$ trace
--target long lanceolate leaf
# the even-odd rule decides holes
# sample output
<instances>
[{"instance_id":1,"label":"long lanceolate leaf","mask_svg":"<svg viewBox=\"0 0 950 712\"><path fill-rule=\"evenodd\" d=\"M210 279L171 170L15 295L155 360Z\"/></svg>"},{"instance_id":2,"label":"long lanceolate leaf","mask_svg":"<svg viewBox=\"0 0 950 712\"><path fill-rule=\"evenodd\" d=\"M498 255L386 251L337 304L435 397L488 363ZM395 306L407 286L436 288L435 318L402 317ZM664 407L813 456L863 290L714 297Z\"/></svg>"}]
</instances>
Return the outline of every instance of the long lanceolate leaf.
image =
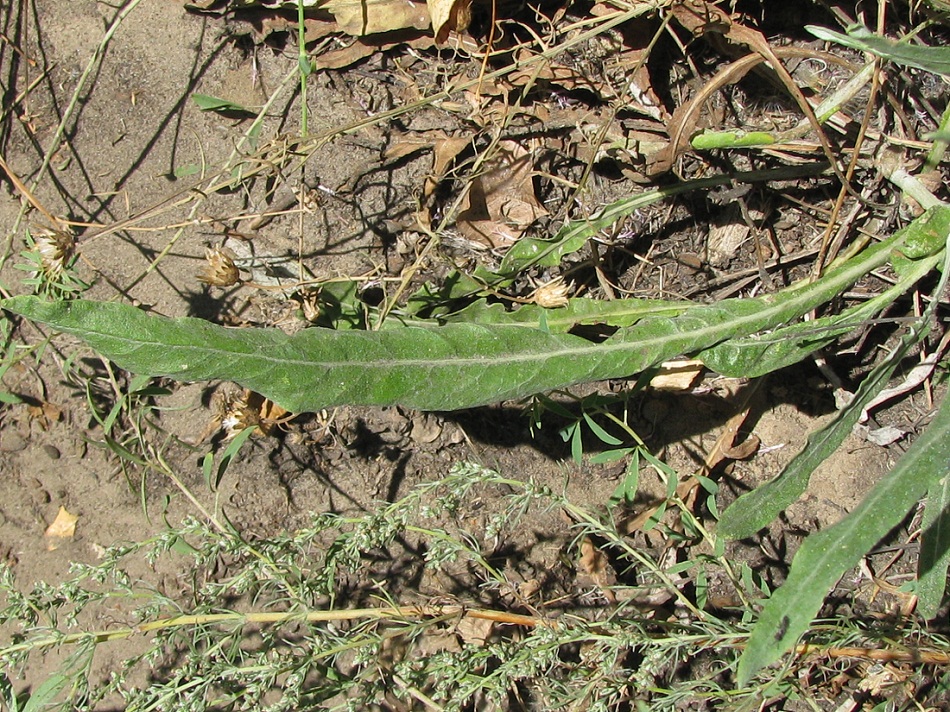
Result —
<instances>
[{"instance_id":1,"label":"long lanceolate leaf","mask_svg":"<svg viewBox=\"0 0 950 712\"><path fill-rule=\"evenodd\" d=\"M944 600L947 583L947 574L950 567L950 462L942 478L932 483L927 496L923 518L921 524L921 546L919 555L916 593L918 597L917 611L922 618L929 620L937 616ZM950 439L950 432L945 436Z\"/></svg>"},{"instance_id":2,"label":"long lanceolate leaf","mask_svg":"<svg viewBox=\"0 0 950 712\"><path fill-rule=\"evenodd\" d=\"M732 175L717 175L653 189L613 202L588 218L569 222L551 238L523 238L511 247L503 260L496 276L503 281L510 278L530 266L557 266L564 256L580 250L592 236L616 223L639 209L666 198L698 190L705 190L738 182L748 183L787 179L812 175L822 171L825 166L805 165L801 166L785 166L773 169L743 172Z\"/></svg>"},{"instance_id":3,"label":"long lanceolate leaf","mask_svg":"<svg viewBox=\"0 0 950 712\"><path fill-rule=\"evenodd\" d=\"M858 564L860 558L904 518L930 486L950 474L950 399L945 399L932 424L922 433L889 474L879 482L850 515L830 528L811 535L801 546L795 557L787 580L768 600L739 663L739 685L744 686L760 668L775 661L804 633L819 610L828 591L843 573Z\"/></svg>"},{"instance_id":4,"label":"long lanceolate leaf","mask_svg":"<svg viewBox=\"0 0 950 712\"><path fill-rule=\"evenodd\" d=\"M893 469L871 491L854 511L833 527L810 536L796 554L787 580L768 600L740 660L738 671L739 685L745 685L758 670L778 659L804 633L819 610L827 592L845 572L856 565L862 556L902 520L928 489L933 493L950 474L950 400L945 398L935 418ZM938 218L927 223L936 233L929 236L919 233L921 240L942 239L944 245L942 273L934 294L942 295L950 280L950 226L935 213L929 214ZM933 298L919 321L903 336L893 355L904 354L926 334L939 299ZM840 431L871 391L863 383L847 416L839 416L836 426ZM898 358L890 358L876 369L878 378L895 362ZM934 551L930 561L932 567L939 568L944 563L935 561L939 553ZM929 606L939 597L936 590L930 590ZM936 582L929 581L930 588L937 589ZM942 206L939 210L945 216L948 209ZM803 453L794 459L802 460Z\"/></svg>"},{"instance_id":5,"label":"long lanceolate leaf","mask_svg":"<svg viewBox=\"0 0 950 712\"><path fill-rule=\"evenodd\" d=\"M889 357L880 362L864 380L851 403L837 414L834 420L809 436L807 444L775 479L740 497L722 514L718 530L720 535L730 539L740 539L752 536L802 495L814 470L838 448L851 431L865 405L883 388L908 350L914 347L922 334L919 329L907 336ZM945 244L950 234L950 208L938 207L902 230L909 243L921 245L922 252L924 243ZM911 279L920 274L905 264L901 269ZM921 259L924 266L932 260ZM946 262L946 253L939 257Z\"/></svg>"},{"instance_id":6,"label":"long lanceolate leaf","mask_svg":"<svg viewBox=\"0 0 950 712\"><path fill-rule=\"evenodd\" d=\"M820 39L835 42L844 46L868 52L900 64L950 76L950 48L921 46L893 41L873 33L865 26L857 24L848 27L848 34L841 34L820 26L805 25L805 29Z\"/></svg>"},{"instance_id":7,"label":"long lanceolate leaf","mask_svg":"<svg viewBox=\"0 0 950 712\"><path fill-rule=\"evenodd\" d=\"M276 329L230 329L192 318L172 319L149 315L129 305L83 301L49 303L32 297L18 297L0 302L3 308L83 338L97 351L134 373L169 376L184 381L231 380L260 393L293 412L307 412L343 404L400 405L426 410L453 410L522 397L587 380L627 377L674 356L706 349L729 338L745 336L795 319L834 297L868 271L885 263L897 248L911 257L936 250L902 231L829 272L818 283L798 285L770 298L726 300L716 305L696 306L673 318L650 317L619 331L601 344L568 334L551 334L546 329L507 325L451 324L435 327L408 327L377 331L342 331L314 328L289 336Z\"/></svg>"}]
</instances>

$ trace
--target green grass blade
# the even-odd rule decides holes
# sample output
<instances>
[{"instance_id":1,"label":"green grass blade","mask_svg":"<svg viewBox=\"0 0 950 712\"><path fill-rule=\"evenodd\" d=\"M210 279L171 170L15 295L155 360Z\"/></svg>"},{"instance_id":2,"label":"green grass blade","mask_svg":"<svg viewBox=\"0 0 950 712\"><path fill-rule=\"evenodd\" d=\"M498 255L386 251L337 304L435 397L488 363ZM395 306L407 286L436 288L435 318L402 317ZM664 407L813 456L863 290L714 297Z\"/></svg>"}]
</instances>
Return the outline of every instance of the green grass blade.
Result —
<instances>
[{"instance_id":1,"label":"green grass blade","mask_svg":"<svg viewBox=\"0 0 950 712\"><path fill-rule=\"evenodd\" d=\"M948 568L950 568L950 460L944 464L944 472L942 478L932 484L928 493L921 528L921 546L919 555L916 593L918 597L918 612L926 621L937 617L946 589ZM946 437L950 438L950 433L946 433Z\"/></svg>"},{"instance_id":2,"label":"green grass blade","mask_svg":"<svg viewBox=\"0 0 950 712\"><path fill-rule=\"evenodd\" d=\"M768 599L738 665L738 685L745 686L760 669L776 661L805 633L821 606L827 593L844 573L855 566L866 553L906 516L932 484L946 475L950 461L950 399L944 399L938 414L926 431L922 433L889 474L876 485L852 513L833 526L810 536L802 545L794 559L787 581Z\"/></svg>"}]
</instances>

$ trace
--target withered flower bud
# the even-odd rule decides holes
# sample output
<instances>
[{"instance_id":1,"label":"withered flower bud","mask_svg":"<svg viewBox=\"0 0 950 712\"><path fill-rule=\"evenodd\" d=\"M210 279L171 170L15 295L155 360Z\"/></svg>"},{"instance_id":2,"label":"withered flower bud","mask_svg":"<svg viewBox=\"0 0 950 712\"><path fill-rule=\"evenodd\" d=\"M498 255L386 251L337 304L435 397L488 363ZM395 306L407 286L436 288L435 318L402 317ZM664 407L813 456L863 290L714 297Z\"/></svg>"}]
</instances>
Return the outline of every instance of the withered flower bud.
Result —
<instances>
[{"instance_id":1,"label":"withered flower bud","mask_svg":"<svg viewBox=\"0 0 950 712\"><path fill-rule=\"evenodd\" d=\"M75 240L72 235L64 231L56 231L48 230L34 236L35 248L40 256L42 268L47 277L54 279L62 273L75 251Z\"/></svg>"},{"instance_id":2,"label":"withered flower bud","mask_svg":"<svg viewBox=\"0 0 950 712\"><path fill-rule=\"evenodd\" d=\"M295 295L295 299L299 304L304 318L307 322L314 323L317 321L321 313L320 292L317 288L299 292Z\"/></svg>"},{"instance_id":3,"label":"withered flower bud","mask_svg":"<svg viewBox=\"0 0 950 712\"><path fill-rule=\"evenodd\" d=\"M245 429L260 426L260 414L251 407L248 402L248 393L244 395L233 399L228 405L221 423L226 439L232 439Z\"/></svg>"},{"instance_id":4,"label":"withered flower bud","mask_svg":"<svg viewBox=\"0 0 950 712\"><path fill-rule=\"evenodd\" d=\"M229 287L241 282L240 272L234 261L236 256L228 248L212 247L206 249L206 264L198 276L199 281L215 287Z\"/></svg>"},{"instance_id":5,"label":"withered flower bud","mask_svg":"<svg viewBox=\"0 0 950 712\"><path fill-rule=\"evenodd\" d=\"M568 306L568 295L573 285L564 283L563 277L558 277L539 286L532 294L530 298L536 304L544 308L558 308Z\"/></svg>"}]
</instances>

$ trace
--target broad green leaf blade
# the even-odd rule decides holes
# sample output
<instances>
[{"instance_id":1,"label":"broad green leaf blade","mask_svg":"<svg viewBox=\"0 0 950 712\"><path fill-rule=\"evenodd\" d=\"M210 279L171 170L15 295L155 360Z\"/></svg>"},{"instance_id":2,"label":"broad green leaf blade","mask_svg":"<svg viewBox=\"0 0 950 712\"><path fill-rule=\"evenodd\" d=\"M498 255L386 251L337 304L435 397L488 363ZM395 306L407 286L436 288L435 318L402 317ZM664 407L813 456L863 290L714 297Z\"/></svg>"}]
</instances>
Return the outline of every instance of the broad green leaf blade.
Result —
<instances>
[{"instance_id":1,"label":"broad green leaf blade","mask_svg":"<svg viewBox=\"0 0 950 712\"><path fill-rule=\"evenodd\" d=\"M807 630L820 608L827 593L844 573L855 566L866 553L906 516L932 484L946 475L950 461L950 399L945 398L935 419L898 462L894 469L878 483L851 514L833 526L808 537L795 556L787 580L768 600L752 633L738 665L738 686L745 686L760 669L778 660Z\"/></svg>"},{"instance_id":2,"label":"broad green leaf blade","mask_svg":"<svg viewBox=\"0 0 950 712\"><path fill-rule=\"evenodd\" d=\"M948 568L950 568L950 460L944 466L944 473L942 478L932 484L928 493L921 528L921 546L919 555L916 593L918 597L918 614L927 621L937 617L946 589ZM950 442L950 431L945 431L943 437Z\"/></svg>"},{"instance_id":3,"label":"broad green leaf blade","mask_svg":"<svg viewBox=\"0 0 950 712\"><path fill-rule=\"evenodd\" d=\"M729 336L762 328L763 322L785 312L752 299L699 308L688 317L649 320L616 334L605 343L594 343L580 337L509 325L447 324L438 328L404 327L373 332L311 328L290 336L276 329L232 329L191 318L172 319L150 315L129 305L86 301L46 302L34 297L18 297L2 302L3 308L84 338L95 350L132 372L171 377L181 381L232 380L267 397L293 412L307 412L343 404L387 405L399 404L424 410L454 410L520 397L585 381L628 376L676 354L692 351Z\"/></svg>"},{"instance_id":4,"label":"broad green leaf blade","mask_svg":"<svg viewBox=\"0 0 950 712\"><path fill-rule=\"evenodd\" d=\"M695 306L676 317L652 317L619 331L600 344L579 337L512 325L449 324L436 327L406 327L375 331L340 331L317 328L305 329L292 336L275 329L230 329L192 318L172 319L150 315L129 305L78 301L48 303L34 297L17 297L0 302L0 307L81 337L100 353L131 372L172 377L181 381L231 380L257 392L293 412L308 412L344 404L383 405L399 404L423 410L454 410L522 397L584 381L628 377L662 361L792 321L840 293L868 271L885 263L894 248L905 247L903 231L831 270L818 282L793 286L781 294L764 298L725 300L717 304Z\"/></svg>"},{"instance_id":5,"label":"broad green leaf blade","mask_svg":"<svg viewBox=\"0 0 950 712\"><path fill-rule=\"evenodd\" d=\"M929 47L894 41L873 33L862 25L854 25L848 28L848 34L842 34L820 26L806 25L805 29L818 38L840 44L844 46L868 52L896 63L944 75L950 77L950 47Z\"/></svg>"}]
</instances>

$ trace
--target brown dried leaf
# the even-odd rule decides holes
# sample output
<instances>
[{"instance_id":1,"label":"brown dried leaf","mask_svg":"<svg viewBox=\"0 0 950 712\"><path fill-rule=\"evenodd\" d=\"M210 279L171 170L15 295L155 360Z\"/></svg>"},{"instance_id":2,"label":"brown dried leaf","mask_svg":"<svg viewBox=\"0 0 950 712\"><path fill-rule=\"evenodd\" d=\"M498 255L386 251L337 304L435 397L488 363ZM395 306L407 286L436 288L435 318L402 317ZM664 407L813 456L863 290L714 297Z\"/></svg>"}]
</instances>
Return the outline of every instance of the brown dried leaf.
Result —
<instances>
[{"instance_id":1,"label":"brown dried leaf","mask_svg":"<svg viewBox=\"0 0 950 712\"><path fill-rule=\"evenodd\" d=\"M323 53L314 59L314 67L320 69L342 69L370 56L381 48L387 48L359 41L355 41L345 47Z\"/></svg>"},{"instance_id":2,"label":"brown dried leaf","mask_svg":"<svg viewBox=\"0 0 950 712\"><path fill-rule=\"evenodd\" d=\"M535 196L533 181L534 170L531 153L515 141L500 141L498 154L486 163L484 171L472 181L458 217L457 226L462 236L471 241L493 248L509 246L519 239L526 229L536 220L547 213Z\"/></svg>"},{"instance_id":3,"label":"brown dried leaf","mask_svg":"<svg viewBox=\"0 0 950 712\"><path fill-rule=\"evenodd\" d=\"M603 578L607 570L608 562L606 555L600 550L596 546L590 537L584 537L581 542L581 555L578 564L579 569L590 576L594 579Z\"/></svg>"},{"instance_id":4,"label":"brown dried leaf","mask_svg":"<svg viewBox=\"0 0 950 712\"><path fill-rule=\"evenodd\" d=\"M614 583L614 577L610 568L608 558L595 544L591 538L585 536L581 541L580 549L581 555L578 564L578 568L590 581L594 585L598 587L607 599L612 602L616 599L609 587ZM583 577L579 577L583 586Z\"/></svg>"},{"instance_id":5,"label":"brown dried leaf","mask_svg":"<svg viewBox=\"0 0 950 712\"><path fill-rule=\"evenodd\" d=\"M326 52L314 58L314 67L322 69L339 69L344 68L370 56L378 51L384 51L403 46L408 46L418 50L425 50L435 46L434 38L426 34L422 34L422 30L408 29L401 32L380 34L356 38L352 43L344 47ZM337 23L330 23L335 30Z\"/></svg>"},{"instance_id":6,"label":"brown dried leaf","mask_svg":"<svg viewBox=\"0 0 950 712\"><path fill-rule=\"evenodd\" d=\"M271 435L276 426L287 421L292 414L288 411L270 400L255 392L249 392L247 400L248 407L256 413L258 417L258 427L263 435Z\"/></svg>"},{"instance_id":7,"label":"brown dried leaf","mask_svg":"<svg viewBox=\"0 0 950 712\"><path fill-rule=\"evenodd\" d=\"M294 415L258 393L245 389L243 395L229 403L221 420L221 424L228 438L233 438L244 429L251 428L257 428L261 434L266 436L271 435L275 427L293 419Z\"/></svg>"},{"instance_id":8,"label":"brown dried leaf","mask_svg":"<svg viewBox=\"0 0 950 712\"><path fill-rule=\"evenodd\" d=\"M422 30L430 26L429 10L425 5L404 0L331 0L320 7L335 17L342 31L352 35L362 36L410 28Z\"/></svg>"},{"instance_id":9,"label":"brown dried leaf","mask_svg":"<svg viewBox=\"0 0 950 712\"><path fill-rule=\"evenodd\" d=\"M750 233L750 228L742 219L739 204L734 204L717 217L710 226L707 244L709 265L719 268L725 268L737 255L741 246L747 239Z\"/></svg>"},{"instance_id":10,"label":"brown dried leaf","mask_svg":"<svg viewBox=\"0 0 950 712\"><path fill-rule=\"evenodd\" d=\"M472 138L467 136L455 137L448 137L443 134L443 138L438 138L434 144L433 166L432 171L425 181L423 194L424 202L427 203L446 174L450 166L458 156L471 142Z\"/></svg>"},{"instance_id":11,"label":"brown dried leaf","mask_svg":"<svg viewBox=\"0 0 950 712\"><path fill-rule=\"evenodd\" d=\"M72 538L75 534L76 524L79 517L68 512L65 507L61 506L54 520L48 527L45 532L47 550L51 551L56 550L62 543L64 539Z\"/></svg>"},{"instance_id":12,"label":"brown dried leaf","mask_svg":"<svg viewBox=\"0 0 950 712\"><path fill-rule=\"evenodd\" d=\"M492 633L494 625L494 621L486 619L480 619L469 616L462 619L456 626L456 631L466 645L481 647L485 645Z\"/></svg>"},{"instance_id":13,"label":"brown dried leaf","mask_svg":"<svg viewBox=\"0 0 950 712\"><path fill-rule=\"evenodd\" d=\"M513 86L525 86L537 80L544 80L557 85L568 91L579 89L584 89L599 97L604 98L604 83L595 83L582 72L569 66L546 59L538 61L532 61L536 54L526 49L518 53L517 62L523 66L507 76L506 83Z\"/></svg>"},{"instance_id":14,"label":"brown dried leaf","mask_svg":"<svg viewBox=\"0 0 950 712\"><path fill-rule=\"evenodd\" d=\"M424 135L408 134L396 135L395 140L387 147L383 153L383 159L386 161L395 161L417 152L431 148L433 145L433 140Z\"/></svg>"}]
</instances>

